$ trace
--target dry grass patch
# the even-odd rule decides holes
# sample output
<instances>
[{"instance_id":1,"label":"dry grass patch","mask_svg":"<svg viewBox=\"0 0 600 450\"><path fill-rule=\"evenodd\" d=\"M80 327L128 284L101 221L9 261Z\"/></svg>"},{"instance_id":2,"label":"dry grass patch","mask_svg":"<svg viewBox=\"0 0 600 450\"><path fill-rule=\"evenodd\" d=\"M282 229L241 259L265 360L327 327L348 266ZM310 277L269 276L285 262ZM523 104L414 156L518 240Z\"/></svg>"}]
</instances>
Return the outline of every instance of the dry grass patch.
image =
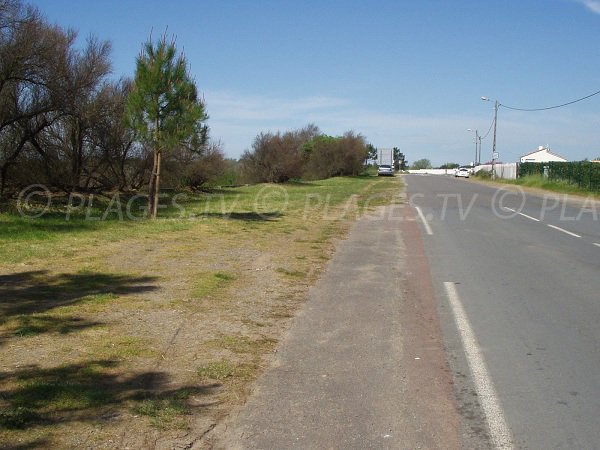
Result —
<instances>
[{"instance_id":1,"label":"dry grass patch","mask_svg":"<svg viewBox=\"0 0 600 450\"><path fill-rule=\"evenodd\" d=\"M390 204L400 192L400 179L336 178L300 185L256 186L225 190L177 201L184 208L161 211L163 217L155 221L87 221L74 213L68 222L58 213L35 220L23 219L14 214L0 213L0 337L0 445L27 448L159 448L186 447L236 406L243 403L252 383L268 363L269 357L335 248L335 241L343 238L354 220L382 204Z\"/></svg>"}]
</instances>

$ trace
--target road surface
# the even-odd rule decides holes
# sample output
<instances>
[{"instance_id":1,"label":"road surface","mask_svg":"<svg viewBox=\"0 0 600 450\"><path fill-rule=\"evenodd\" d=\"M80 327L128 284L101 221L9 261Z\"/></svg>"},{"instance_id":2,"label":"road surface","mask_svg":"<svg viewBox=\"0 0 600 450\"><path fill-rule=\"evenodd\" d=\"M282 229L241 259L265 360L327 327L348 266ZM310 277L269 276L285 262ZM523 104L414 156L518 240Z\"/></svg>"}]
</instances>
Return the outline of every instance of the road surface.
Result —
<instances>
[{"instance_id":1,"label":"road surface","mask_svg":"<svg viewBox=\"0 0 600 450\"><path fill-rule=\"evenodd\" d=\"M490 439L497 447L543 449L598 449L600 443L600 205L591 201L568 204L557 193L541 196L495 188L446 176L406 176L408 196L420 219L423 238L438 301L448 354L457 384L459 406L468 424L469 413L478 418L486 412L473 365L482 364L485 380L479 383L491 388L490 422L496 433ZM469 328L475 355L480 361L474 363L465 356L465 338L456 308Z\"/></svg>"}]
</instances>

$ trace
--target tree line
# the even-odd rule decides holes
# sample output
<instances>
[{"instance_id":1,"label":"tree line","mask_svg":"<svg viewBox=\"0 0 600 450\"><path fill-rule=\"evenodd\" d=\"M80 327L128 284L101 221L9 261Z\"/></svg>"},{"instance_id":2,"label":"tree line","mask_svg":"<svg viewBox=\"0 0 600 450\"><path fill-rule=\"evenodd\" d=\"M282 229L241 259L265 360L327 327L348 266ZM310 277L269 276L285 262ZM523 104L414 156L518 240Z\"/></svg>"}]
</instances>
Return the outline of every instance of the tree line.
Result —
<instances>
[{"instance_id":1,"label":"tree line","mask_svg":"<svg viewBox=\"0 0 600 450\"><path fill-rule=\"evenodd\" d=\"M131 107L139 80L124 78L117 81L111 79L110 43L91 36L81 48L75 46L77 32L48 23L36 8L24 4L19 0L0 0L0 195L33 183L39 183L68 192L80 192L141 189L156 171L155 142L139 120L147 111L136 117ZM198 187L222 173L227 166L220 144L209 140L205 123L207 118L194 86L188 84L186 97L192 97L203 112L192 117L194 133L165 133L164 138L170 140L162 161L162 178L167 185ZM177 111L164 111L164 126L181 132L185 128ZM139 57L148 60L150 48L145 46ZM180 68L186 62L169 55ZM170 93L164 92L158 102L169 100ZM174 43L167 43L168 50L174 51ZM157 51L163 43L164 39L156 47Z\"/></svg>"}]
</instances>

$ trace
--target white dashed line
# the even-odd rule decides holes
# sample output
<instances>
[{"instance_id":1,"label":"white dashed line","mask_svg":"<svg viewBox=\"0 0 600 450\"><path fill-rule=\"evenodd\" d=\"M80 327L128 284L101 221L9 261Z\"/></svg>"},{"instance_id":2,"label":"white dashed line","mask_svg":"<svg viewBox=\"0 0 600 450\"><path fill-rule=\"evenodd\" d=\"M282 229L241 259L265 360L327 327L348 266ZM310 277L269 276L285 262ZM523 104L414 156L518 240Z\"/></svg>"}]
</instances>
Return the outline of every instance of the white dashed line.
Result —
<instances>
[{"instance_id":1,"label":"white dashed line","mask_svg":"<svg viewBox=\"0 0 600 450\"><path fill-rule=\"evenodd\" d=\"M569 235L577 238L581 238L581 236L564 229L550 224L547 224L548 227L555 229Z\"/></svg>"},{"instance_id":2,"label":"white dashed line","mask_svg":"<svg viewBox=\"0 0 600 450\"><path fill-rule=\"evenodd\" d=\"M416 206L415 207L415 208L421 220L422 221L427 234L429 235L433 235L433 232L420 207Z\"/></svg>"},{"instance_id":3,"label":"white dashed line","mask_svg":"<svg viewBox=\"0 0 600 450\"><path fill-rule=\"evenodd\" d=\"M600 243L594 243L593 245L598 246L596 247L600 247Z\"/></svg>"},{"instance_id":4,"label":"white dashed line","mask_svg":"<svg viewBox=\"0 0 600 450\"><path fill-rule=\"evenodd\" d=\"M518 214L524 217L537 222L540 222L540 220L538 219L523 213L521 213L519 212Z\"/></svg>"},{"instance_id":5,"label":"white dashed line","mask_svg":"<svg viewBox=\"0 0 600 450\"><path fill-rule=\"evenodd\" d=\"M557 226L549 224L545 224L549 227L562 232L576 238L581 238L582 236ZM503 207L503 209L520 215L533 221L540 222L542 222L538 219L523 213L517 211L511 208L505 207ZM594 243L593 245L600 247L600 243Z\"/></svg>"},{"instance_id":6,"label":"white dashed line","mask_svg":"<svg viewBox=\"0 0 600 450\"><path fill-rule=\"evenodd\" d=\"M537 222L540 222L540 220L531 216L528 215L521 212L519 212L511 208L505 207L504 208L504 209L518 214L524 217Z\"/></svg>"},{"instance_id":7,"label":"white dashed line","mask_svg":"<svg viewBox=\"0 0 600 450\"><path fill-rule=\"evenodd\" d=\"M463 345L469 366L473 376L476 390L484 412L494 446L498 449L513 449L510 431L506 423L503 412L492 381L490 377L482 354L480 350L475 336L456 289L455 282L444 282L444 284L455 320Z\"/></svg>"}]
</instances>

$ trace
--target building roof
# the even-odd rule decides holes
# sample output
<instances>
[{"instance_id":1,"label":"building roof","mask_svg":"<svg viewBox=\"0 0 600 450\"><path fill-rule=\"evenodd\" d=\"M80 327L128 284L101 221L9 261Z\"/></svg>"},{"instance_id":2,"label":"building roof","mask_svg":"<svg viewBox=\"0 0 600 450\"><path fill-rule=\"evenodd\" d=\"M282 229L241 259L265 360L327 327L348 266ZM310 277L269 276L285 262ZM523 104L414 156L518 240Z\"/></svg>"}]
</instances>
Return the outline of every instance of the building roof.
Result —
<instances>
[{"instance_id":1,"label":"building roof","mask_svg":"<svg viewBox=\"0 0 600 450\"><path fill-rule=\"evenodd\" d=\"M521 156L520 158L524 158L531 155L544 151L545 151L550 154L563 159L567 162L567 158L564 158L563 156L551 151L549 147L545 147L541 146L538 149Z\"/></svg>"}]
</instances>

